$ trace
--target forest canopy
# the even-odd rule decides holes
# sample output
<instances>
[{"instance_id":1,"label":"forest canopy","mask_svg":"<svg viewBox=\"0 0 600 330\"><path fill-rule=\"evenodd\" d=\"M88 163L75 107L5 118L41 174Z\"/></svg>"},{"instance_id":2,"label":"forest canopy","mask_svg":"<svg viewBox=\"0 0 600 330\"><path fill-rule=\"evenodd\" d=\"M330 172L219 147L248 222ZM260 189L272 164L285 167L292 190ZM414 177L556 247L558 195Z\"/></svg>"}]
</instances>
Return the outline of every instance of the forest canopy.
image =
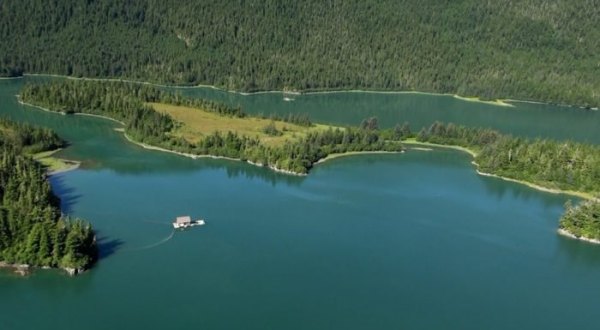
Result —
<instances>
[{"instance_id":1,"label":"forest canopy","mask_svg":"<svg viewBox=\"0 0 600 330\"><path fill-rule=\"evenodd\" d=\"M407 90L448 93L487 98L514 98L595 107L600 106L600 27L597 23L600 7L593 1L569 0L478 1L401 0L365 1L361 0L307 1L237 1L133 0L79 1L7 0L0 3L0 75L17 76L23 73L45 73L84 77L115 77L174 84L208 84L241 91L278 90L366 89Z\"/></svg>"},{"instance_id":2,"label":"forest canopy","mask_svg":"<svg viewBox=\"0 0 600 330\"><path fill-rule=\"evenodd\" d=\"M570 234L578 238L582 238L600 241L600 201L586 201L576 206L574 206L569 200L565 206L565 212L560 220L560 229L567 231Z\"/></svg>"}]
</instances>

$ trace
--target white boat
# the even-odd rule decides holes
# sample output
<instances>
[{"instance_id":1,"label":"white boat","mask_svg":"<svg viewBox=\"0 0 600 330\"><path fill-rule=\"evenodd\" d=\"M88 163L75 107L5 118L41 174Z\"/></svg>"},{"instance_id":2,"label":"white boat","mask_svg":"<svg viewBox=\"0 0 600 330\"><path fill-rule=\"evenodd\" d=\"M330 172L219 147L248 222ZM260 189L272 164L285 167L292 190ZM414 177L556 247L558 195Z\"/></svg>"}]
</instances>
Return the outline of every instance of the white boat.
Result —
<instances>
[{"instance_id":1,"label":"white boat","mask_svg":"<svg viewBox=\"0 0 600 330\"><path fill-rule=\"evenodd\" d=\"M172 223L174 228L177 229L184 229L190 227L204 225L205 221L202 219L195 220L191 220L191 216L180 216L182 217L177 217L175 221Z\"/></svg>"},{"instance_id":2,"label":"white boat","mask_svg":"<svg viewBox=\"0 0 600 330\"><path fill-rule=\"evenodd\" d=\"M295 101L294 100L293 98L285 97L282 99L285 101L289 101L287 102L291 101Z\"/></svg>"}]
</instances>

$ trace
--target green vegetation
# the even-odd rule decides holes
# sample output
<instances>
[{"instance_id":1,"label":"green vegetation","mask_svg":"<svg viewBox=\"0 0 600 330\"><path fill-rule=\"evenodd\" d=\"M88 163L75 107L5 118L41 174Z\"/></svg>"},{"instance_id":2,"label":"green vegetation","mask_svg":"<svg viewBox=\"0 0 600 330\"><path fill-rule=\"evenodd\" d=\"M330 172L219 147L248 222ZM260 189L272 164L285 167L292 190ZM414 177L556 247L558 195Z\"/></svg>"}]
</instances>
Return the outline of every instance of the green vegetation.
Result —
<instances>
[{"instance_id":1,"label":"green vegetation","mask_svg":"<svg viewBox=\"0 0 600 330\"><path fill-rule=\"evenodd\" d=\"M0 117L0 137L2 138L0 141L0 146L11 146L16 150L31 154L60 148L65 146L65 142L57 135L52 130L44 128L40 128L25 124L10 121Z\"/></svg>"},{"instance_id":2,"label":"green vegetation","mask_svg":"<svg viewBox=\"0 0 600 330\"><path fill-rule=\"evenodd\" d=\"M583 238L593 240L600 241L600 201L593 201L589 200L582 203L575 207L574 208L570 201L564 206L566 210L561 218L559 228L578 238Z\"/></svg>"},{"instance_id":3,"label":"green vegetation","mask_svg":"<svg viewBox=\"0 0 600 330\"><path fill-rule=\"evenodd\" d=\"M202 111L196 108L163 103L147 103L155 110L168 116L180 124L171 131L169 135L172 137L181 137L187 141L193 143L197 143L204 137L212 134L218 131L223 132L233 131L240 135L258 138L263 145L270 146L282 146L287 140L296 141L300 138L306 135L307 131L324 130L330 126L320 125L306 125L305 122L299 124L295 124L262 116L255 117L251 116L237 117L239 116L224 116L214 112ZM265 132L265 128L273 125L278 133L268 135L269 131ZM293 115L282 117L287 118L294 117Z\"/></svg>"},{"instance_id":4,"label":"green vegetation","mask_svg":"<svg viewBox=\"0 0 600 330\"><path fill-rule=\"evenodd\" d=\"M283 135L283 133L277 129L274 122L271 122L263 128L263 132L268 135L271 136L279 136Z\"/></svg>"},{"instance_id":5,"label":"green vegetation","mask_svg":"<svg viewBox=\"0 0 600 330\"><path fill-rule=\"evenodd\" d=\"M549 140L532 140L504 135L489 129L478 129L436 122L426 129L422 129L417 137L418 141L447 145L455 145L471 149L476 153L475 159L480 171L504 177L527 182L551 189L583 192L593 196L600 193L600 147L593 145L571 142L561 142Z\"/></svg>"},{"instance_id":6,"label":"green vegetation","mask_svg":"<svg viewBox=\"0 0 600 330\"><path fill-rule=\"evenodd\" d=\"M206 101L188 99L146 85L118 82L81 80L77 81L65 81L47 84L26 85L19 94L24 102L66 113L83 113L106 116L124 122L126 134L136 141L153 146L192 155L208 155L234 158L297 174L306 174L315 163L330 154L352 151L401 151L402 147L391 131L378 131L375 118L369 120L373 123L362 128L338 128L307 125L310 121L302 116L287 116L292 121L298 121L304 125L278 122L282 129L277 128L275 120L266 120L245 115L241 110ZM245 133L254 130L258 122L260 132L251 136ZM227 128L224 133L215 127ZM269 144L268 139L279 139ZM272 127L264 131L272 123Z\"/></svg>"},{"instance_id":7,"label":"green vegetation","mask_svg":"<svg viewBox=\"0 0 600 330\"><path fill-rule=\"evenodd\" d=\"M600 29L596 18L600 16L600 7L594 1L566 0L479 1L397 0L369 1L356 0L260 1L216 1L134 0L78 1L9 0L0 2L0 75L15 76L24 73L47 73L83 77L113 77L176 84L208 84L241 91L278 90L366 89L407 90L449 93L490 99L505 98L524 99L594 107L600 105Z\"/></svg>"},{"instance_id":8,"label":"green vegetation","mask_svg":"<svg viewBox=\"0 0 600 330\"><path fill-rule=\"evenodd\" d=\"M0 261L10 264L24 264L43 267L58 267L80 271L89 267L96 259L96 247L94 235L91 226L78 219L70 219L61 215L59 200L52 192L44 170L40 164L24 153L27 152L38 152L63 146L64 142L53 132L49 130L11 122L7 120L0 120Z\"/></svg>"}]
</instances>

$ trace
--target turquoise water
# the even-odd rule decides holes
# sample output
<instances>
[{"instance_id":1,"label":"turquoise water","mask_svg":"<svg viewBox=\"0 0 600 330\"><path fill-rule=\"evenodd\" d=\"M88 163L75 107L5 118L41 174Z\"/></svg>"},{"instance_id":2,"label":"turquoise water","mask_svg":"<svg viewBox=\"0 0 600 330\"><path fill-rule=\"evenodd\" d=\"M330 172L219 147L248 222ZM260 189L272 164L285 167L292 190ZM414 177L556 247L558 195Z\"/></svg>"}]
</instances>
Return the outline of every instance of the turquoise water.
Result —
<instances>
[{"instance_id":1,"label":"turquoise water","mask_svg":"<svg viewBox=\"0 0 600 330\"><path fill-rule=\"evenodd\" d=\"M52 127L72 143L62 156L84 161L83 168L51 177L54 191L62 198L64 212L89 219L97 229L102 258L93 270L73 279L57 271L38 271L26 279L0 272L0 329L191 329L539 329L597 329L597 307L600 303L600 248L558 236L555 231L566 197L539 192L523 186L476 175L468 155L446 149L433 152L412 151L402 154L343 157L319 165L306 177L287 176L238 162L206 159L196 160L141 149L124 141L112 122L82 116L63 116L19 106L14 99L22 80L0 80L0 113L17 120ZM508 110L449 99L470 113L459 117L464 124L496 123L517 134L522 123L511 125L505 110L532 120L533 127L541 127L539 121L569 121L572 125L557 125L556 130L537 129L536 134L560 139L563 133L579 140L600 141L598 130L587 131L598 125L598 113L576 109L529 105ZM422 95L395 95L396 100L380 113L378 106L387 102L369 94L352 94L346 110L332 106L349 95L324 94L306 107L315 111L322 104L330 104L319 115L335 123L353 124L355 116L376 115L387 125L398 114L391 112L395 104L428 102ZM169 224L173 217L185 214L206 218L207 226L174 233ZM229 94L254 112L253 102L278 110L279 97L269 94L245 97ZM424 123L441 113L463 111L450 107L421 110ZM371 98L378 100L369 110L358 109ZM299 100L283 103L299 107Z\"/></svg>"}]
</instances>

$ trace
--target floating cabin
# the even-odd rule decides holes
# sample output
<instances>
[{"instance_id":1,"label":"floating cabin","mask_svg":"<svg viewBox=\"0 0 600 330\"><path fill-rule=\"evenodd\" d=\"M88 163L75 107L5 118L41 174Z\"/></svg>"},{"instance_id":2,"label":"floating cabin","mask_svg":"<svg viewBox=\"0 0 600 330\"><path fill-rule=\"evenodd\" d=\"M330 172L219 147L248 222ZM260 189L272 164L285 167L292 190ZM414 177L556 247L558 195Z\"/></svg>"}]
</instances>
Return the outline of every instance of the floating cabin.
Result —
<instances>
[{"instance_id":1,"label":"floating cabin","mask_svg":"<svg viewBox=\"0 0 600 330\"><path fill-rule=\"evenodd\" d=\"M182 228L183 229L194 226L203 225L206 223L203 219L196 220L192 220L190 216L181 216L176 218L176 219L173 223L173 227L176 229Z\"/></svg>"}]
</instances>

